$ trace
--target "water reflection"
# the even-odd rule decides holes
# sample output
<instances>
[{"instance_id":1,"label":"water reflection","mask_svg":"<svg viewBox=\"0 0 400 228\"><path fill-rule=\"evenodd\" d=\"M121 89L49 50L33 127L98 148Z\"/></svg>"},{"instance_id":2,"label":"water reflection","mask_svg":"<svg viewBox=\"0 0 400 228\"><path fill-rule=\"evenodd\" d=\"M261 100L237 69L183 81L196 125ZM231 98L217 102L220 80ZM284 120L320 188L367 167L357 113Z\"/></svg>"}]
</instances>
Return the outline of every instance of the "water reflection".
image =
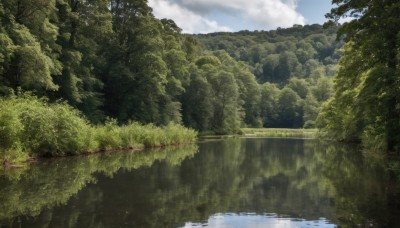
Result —
<instances>
[{"instance_id":1,"label":"water reflection","mask_svg":"<svg viewBox=\"0 0 400 228\"><path fill-rule=\"evenodd\" d=\"M330 227L334 224L344 227L362 226L400 227L399 216L399 185L391 180L386 172L383 164L366 159L354 147L337 144L325 144L315 140L287 139L259 139L229 139L221 141L201 142L198 149L193 146L184 148L142 153L120 153L74 158L35 164L20 173L7 174L7 178L0 178L0 213L0 224L5 226L48 227L177 227L206 225L211 226L217 222L227 227L244 227L233 225L249 222L260 224L275 224L280 227L308 226L308 224Z\"/></svg>"},{"instance_id":2,"label":"water reflection","mask_svg":"<svg viewBox=\"0 0 400 228\"><path fill-rule=\"evenodd\" d=\"M325 218L321 218L317 220L310 221L303 219L296 219L280 217L275 214L258 215L254 214L217 214L211 216L206 223L195 223L189 222L185 224L182 228L200 228L204 227L215 228L264 228L295 228L302 227L300 228L313 227L321 227L330 228L337 227L333 224L329 223Z\"/></svg>"},{"instance_id":3,"label":"water reflection","mask_svg":"<svg viewBox=\"0 0 400 228\"><path fill-rule=\"evenodd\" d=\"M96 174L102 173L102 177L113 178L113 176L118 170L130 171L146 167L150 167L157 161L163 161L171 166L178 165L186 158L193 157L198 150L197 145L188 145L179 147L169 147L165 149L157 149L140 152L122 152L98 154L87 156L82 156L44 160L21 169L15 169L5 170L0 177L0 220L21 215L37 216L45 208L51 208L58 205L66 204L71 197L75 195L88 184L97 182Z\"/></svg>"}]
</instances>

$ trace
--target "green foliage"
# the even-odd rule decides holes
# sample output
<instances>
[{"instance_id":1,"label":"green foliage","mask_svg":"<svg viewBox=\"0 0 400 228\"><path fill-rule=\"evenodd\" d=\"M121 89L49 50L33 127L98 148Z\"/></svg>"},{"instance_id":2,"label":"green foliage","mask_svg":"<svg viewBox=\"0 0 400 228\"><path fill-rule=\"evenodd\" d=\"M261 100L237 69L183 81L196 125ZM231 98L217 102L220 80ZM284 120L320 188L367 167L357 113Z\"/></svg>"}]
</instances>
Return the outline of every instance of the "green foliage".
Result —
<instances>
[{"instance_id":1,"label":"green foliage","mask_svg":"<svg viewBox=\"0 0 400 228\"><path fill-rule=\"evenodd\" d=\"M270 127L274 126L277 120L278 116L278 114L275 107L277 106L278 97L280 92L279 88L274 84L268 83L268 82L261 85L261 104L260 102L261 113L264 128L265 127Z\"/></svg>"},{"instance_id":2,"label":"green foliage","mask_svg":"<svg viewBox=\"0 0 400 228\"><path fill-rule=\"evenodd\" d=\"M294 77L289 80L288 87L297 93L297 94L301 99L305 99L307 96L309 92L309 86L306 80L302 79L301 79Z\"/></svg>"},{"instance_id":3,"label":"green foliage","mask_svg":"<svg viewBox=\"0 0 400 228\"><path fill-rule=\"evenodd\" d=\"M97 141L99 142L99 148L103 150L117 149L121 149L123 140L120 136L120 130L117 124L116 120L109 120L103 125L105 126L100 126L96 128L95 132L96 132L95 136ZM127 142L126 139L125 142Z\"/></svg>"},{"instance_id":4,"label":"green foliage","mask_svg":"<svg viewBox=\"0 0 400 228\"><path fill-rule=\"evenodd\" d=\"M129 148L151 147L193 142L196 137L196 132L175 124L171 124L162 128L151 125L142 125L135 123L122 126L118 126L115 120L110 120L103 126L94 127L75 109L64 103L48 104L45 99L39 99L26 93L21 95L8 98L2 98L0 101L0 138L2 142L0 146L0 159L5 163L25 161L28 156L34 157L49 156L61 156L75 154L85 153L102 150Z\"/></svg>"},{"instance_id":5,"label":"green foliage","mask_svg":"<svg viewBox=\"0 0 400 228\"><path fill-rule=\"evenodd\" d=\"M157 127L151 124L143 125L135 122L119 127L114 119L106 123L105 126L98 127L96 130L98 139L100 143L100 148L105 149L130 148L151 147L172 145L192 142L196 137L196 132L192 130L184 128L179 125L171 123L164 127Z\"/></svg>"},{"instance_id":6,"label":"green foliage","mask_svg":"<svg viewBox=\"0 0 400 228\"><path fill-rule=\"evenodd\" d=\"M334 84L335 93L332 100L325 105L320 114L319 121L324 133L336 139L350 141L362 141L366 149L373 150L384 150L399 151L400 145L400 117L398 96L399 92L399 49L400 43L398 38L400 21L397 13L400 8L400 4L396 1L350 1L336 0L337 7L332 9L331 13L327 15L331 24L336 22L341 18L349 15L357 18L345 24L338 30L338 37L344 37L346 44L343 57L340 61L339 71Z\"/></svg>"},{"instance_id":7,"label":"green foliage","mask_svg":"<svg viewBox=\"0 0 400 228\"><path fill-rule=\"evenodd\" d=\"M186 125L194 127L202 131L211 130L218 134L233 134L237 133L241 125L246 125L256 127L261 126L260 107L260 93L259 86L255 79L254 75L250 73L248 65L237 62L224 51L217 51L201 57L196 60L195 65L190 66L191 80L189 87L186 91L183 105L184 121Z\"/></svg>"},{"instance_id":8,"label":"green foliage","mask_svg":"<svg viewBox=\"0 0 400 228\"><path fill-rule=\"evenodd\" d=\"M0 34L2 46L0 53L0 79L4 87L16 89L18 87L22 87L29 90L48 91L55 90L59 87L53 82L53 76L60 74L61 66L55 55L57 47L55 41L57 34L57 27L51 23L49 19L55 11L55 1L34 1L28 0L21 2L12 0L2 3L1 9L0 13L2 17L0 24L1 29ZM17 7L23 5L23 7Z\"/></svg>"},{"instance_id":9,"label":"green foliage","mask_svg":"<svg viewBox=\"0 0 400 228\"><path fill-rule=\"evenodd\" d=\"M278 98L278 112L280 124L280 126L290 128L297 128L302 127L302 108L300 103L300 97L291 89L287 87L285 87L281 92Z\"/></svg>"},{"instance_id":10,"label":"green foliage","mask_svg":"<svg viewBox=\"0 0 400 228\"><path fill-rule=\"evenodd\" d=\"M53 127L41 127L49 125L43 117L26 114L26 119L34 122L38 137L44 136L49 142L32 137L27 139L35 149L46 148L41 153L45 154L55 150L61 155L73 153L79 148L92 151L99 147L105 149L144 144L128 137L122 140L119 125L132 123L165 126L172 124L182 124L200 131L209 131L219 134L237 133L241 127L301 127L308 120L312 128L315 115L307 115L307 120L302 119L302 110L310 91L317 100L316 107L330 96L330 79L325 80L325 76L332 76L340 53L338 49L342 44L334 40L335 28L323 30L320 25L302 26L266 32L219 33L204 35L183 35L173 20L155 18L146 0L11 0L0 4L0 96L9 95L9 90L21 88L40 97L46 97L51 104L63 101L83 114L88 121L76 125L99 124L97 135L89 130L74 134L75 130L67 121L75 111L71 109L65 110L60 106L54 105L48 115L54 115L49 119L55 122ZM291 88L300 98L296 98L296 108L291 104L278 104L285 87ZM66 128L65 136L73 135L76 139L57 139L53 146L53 128ZM148 144L158 144L166 141L161 136L149 136ZM258 83L273 82L276 88L264 87ZM32 113L40 113L43 108L32 109ZM86 133L87 137L78 136ZM110 117L116 121L109 122ZM132 131L126 127L125 132ZM106 121L105 127L100 126Z\"/></svg>"},{"instance_id":11,"label":"green foliage","mask_svg":"<svg viewBox=\"0 0 400 228\"><path fill-rule=\"evenodd\" d=\"M303 110L304 114L303 116L304 124L304 128L315 128L315 122L318 116L319 110L319 104L317 100L315 99L313 95L309 95L304 102Z\"/></svg>"},{"instance_id":12,"label":"green foliage","mask_svg":"<svg viewBox=\"0 0 400 228\"><path fill-rule=\"evenodd\" d=\"M205 131L211 129L211 121L213 110L212 99L211 92L212 88L210 84L204 75L204 73L194 65L190 65L190 85L186 89L182 99L183 107L182 114L183 112L183 121L185 125L191 127L200 131Z\"/></svg>"},{"instance_id":13,"label":"green foliage","mask_svg":"<svg viewBox=\"0 0 400 228\"><path fill-rule=\"evenodd\" d=\"M332 96L333 88L331 76L336 73L336 65L341 54L339 49L343 43L335 40L336 27L324 29L319 25L307 25L273 31L257 31L253 32L245 31L234 33L215 33L196 36L204 47L217 53L219 59L208 57L203 57L197 60L197 66L209 65L237 65L234 72L239 90L242 113L242 121L241 126L263 127L301 127L314 128L317 114L322 103ZM299 97L289 99L285 88L289 88L296 93ZM267 86L259 85L254 81L254 77L261 83L268 82ZM245 69L255 75L248 75L240 70ZM270 87L269 83L276 84L275 88ZM231 60L244 61L236 64ZM230 58L219 53L228 53Z\"/></svg>"},{"instance_id":14,"label":"green foliage","mask_svg":"<svg viewBox=\"0 0 400 228\"><path fill-rule=\"evenodd\" d=\"M1 112L5 122L11 121L12 126L3 125L2 138L6 137L15 144L20 145L23 151L33 156L62 155L76 153L87 150L85 142L88 136L87 133L90 127L86 120L82 118L78 112L65 104L57 104L49 105L42 99L38 99L29 95L25 94L19 97L14 96L10 98L3 98L1 101ZM2 149L5 151L17 147L9 143Z\"/></svg>"},{"instance_id":15,"label":"green foliage","mask_svg":"<svg viewBox=\"0 0 400 228\"><path fill-rule=\"evenodd\" d=\"M285 85L289 79L295 76L302 78L311 78L314 71L321 70L323 75L333 76L332 68L338 61L340 57L340 53L339 49L344 43L335 40L336 27L325 29L320 25L294 26L291 28L268 31L258 31L252 32L246 31L242 31L234 33L214 33L196 36L201 44L209 50L224 50L237 61L244 61L250 65L254 74L260 83L269 82Z\"/></svg>"},{"instance_id":16,"label":"green foliage","mask_svg":"<svg viewBox=\"0 0 400 228\"><path fill-rule=\"evenodd\" d=\"M70 105L81 110L91 121L97 123L104 120L104 111L99 109L103 104L102 93L103 83L100 79L99 71L104 65L103 45L108 36L112 34L111 14L108 9L108 1L104 0L82 1L65 1L63 0L56 3L58 20L59 34L57 38L57 43L60 47L60 51L59 58L63 66L62 75L55 78L56 83L60 86L59 90L50 97L66 99Z\"/></svg>"},{"instance_id":17,"label":"green foliage","mask_svg":"<svg viewBox=\"0 0 400 228\"><path fill-rule=\"evenodd\" d=\"M295 129L275 128L242 128L243 135L246 136L268 137L280 137L278 138L284 137L305 138L316 138L317 134L317 129Z\"/></svg>"},{"instance_id":18,"label":"green foliage","mask_svg":"<svg viewBox=\"0 0 400 228\"><path fill-rule=\"evenodd\" d=\"M318 102L324 102L330 98L333 94L333 82L331 78L325 77L319 77L315 85L311 88L311 92Z\"/></svg>"},{"instance_id":19,"label":"green foliage","mask_svg":"<svg viewBox=\"0 0 400 228\"><path fill-rule=\"evenodd\" d=\"M368 149L369 152L371 152L379 154L386 150L387 148L387 141L385 140L385 136L383 126L374 126L368 125L364 130L364 131L361 136L361 139L363 147Z\"/></svg>"}]
</instances>

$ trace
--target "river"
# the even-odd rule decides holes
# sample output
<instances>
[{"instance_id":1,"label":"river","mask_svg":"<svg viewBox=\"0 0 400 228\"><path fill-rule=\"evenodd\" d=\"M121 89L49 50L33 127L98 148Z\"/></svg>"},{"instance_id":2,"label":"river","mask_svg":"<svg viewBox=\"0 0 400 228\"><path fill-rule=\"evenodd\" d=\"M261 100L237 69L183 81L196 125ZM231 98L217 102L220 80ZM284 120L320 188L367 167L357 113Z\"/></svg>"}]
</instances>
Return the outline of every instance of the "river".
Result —
<instances>
[{"instance_id":1,"label":"river","mask_svg":"<svg viewBox=\"0 0 400 228\"><path fill-rule=\"evenodd\" d=\"M222 140L204 140L192 145L137 152L117 152L84 156L41 160L23 168L3 170L0 177L0 227L239 227L400 227L400 185L389 174L383 161L364 156L355 145L325 143L318 140L278 138L230 138Z\"/></svg>"}]
</instances>

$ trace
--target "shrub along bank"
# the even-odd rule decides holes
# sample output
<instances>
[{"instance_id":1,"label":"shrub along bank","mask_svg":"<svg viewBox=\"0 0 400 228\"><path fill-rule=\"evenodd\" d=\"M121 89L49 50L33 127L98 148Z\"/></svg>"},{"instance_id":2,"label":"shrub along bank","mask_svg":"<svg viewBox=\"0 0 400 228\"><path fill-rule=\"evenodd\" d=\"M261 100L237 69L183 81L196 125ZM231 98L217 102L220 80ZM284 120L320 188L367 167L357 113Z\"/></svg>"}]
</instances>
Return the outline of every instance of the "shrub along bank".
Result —
<instances>
[{"instance_id":1,"label":"shrub along bank","mask_svg":"<svg viewBox=\"0 0 400 228\"><path fill-rule=\"evenodd\" d=\"M151 124L147 125L143 125L133 122L122 126L118 126L116 120L109 120L103 125L93 126L75 109L65 103L48 104L47 100L26 94L0 99L0 161L4 164L11 164L25 161L30 158L50 156L63 156L97 152L103 150L113 150L163 146L196 141L197 133L193 130L189 129L173 123L163 127L158 127Z\"/></svg>"}]
</instances>

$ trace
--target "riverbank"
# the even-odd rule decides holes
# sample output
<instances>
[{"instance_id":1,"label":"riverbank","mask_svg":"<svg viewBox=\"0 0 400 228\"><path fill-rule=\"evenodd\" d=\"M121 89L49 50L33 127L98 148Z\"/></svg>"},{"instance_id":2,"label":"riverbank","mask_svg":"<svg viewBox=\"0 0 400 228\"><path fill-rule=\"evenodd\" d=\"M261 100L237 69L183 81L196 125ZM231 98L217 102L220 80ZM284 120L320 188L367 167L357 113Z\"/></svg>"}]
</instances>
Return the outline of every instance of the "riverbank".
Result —
<instances>
[{"instance_id":1,"label":"riverbank","mask_svg":"<svg viewBox=\"0 0 400 228\"><path fill-rule=\"evenodd\" d=\"M239 134L229 135L218 135L212 132L200 132L198 136L200 141L205 141L225 139L231 138L242 137L255 137L278 138L295 138L310 139L314 139L318 138L318 129L300 129L278 128L241 128Z\"/></svg>"},{"instance_id":2,"label":"riverbank","mask_svg":"<svg viewBox=\"0 0 400 228\"><path fill-rule=\"evenodd\" d=\"M244 136L248 136L267 137L290 137L309 138L317 138L317 134L318 130L316 129L296 129L276 128L242 128L241 130Z\"/></svg>"},{"instance_id":3,"label":"riverbank","mask_svg":"<svg viewBox=\"0 0 400 228\"><path fill-rule=\"evenodd\" d=\"M62 156L93 153L103 151L126 149L139 149L186 143L195 141L197 137L197 132L176 124L170 124L166 126L160 127L150 124L144 125L134 122L119 126L115 120L110 119L105 124L94 126L87 121L78 111L65 103L60 103L50 104L44 99L40 99L34 96L27 94L0 99L0 162L4 165L17 165L25 162L33 158L44 157L58 157Z\"/></svg>"}]
</instances>

